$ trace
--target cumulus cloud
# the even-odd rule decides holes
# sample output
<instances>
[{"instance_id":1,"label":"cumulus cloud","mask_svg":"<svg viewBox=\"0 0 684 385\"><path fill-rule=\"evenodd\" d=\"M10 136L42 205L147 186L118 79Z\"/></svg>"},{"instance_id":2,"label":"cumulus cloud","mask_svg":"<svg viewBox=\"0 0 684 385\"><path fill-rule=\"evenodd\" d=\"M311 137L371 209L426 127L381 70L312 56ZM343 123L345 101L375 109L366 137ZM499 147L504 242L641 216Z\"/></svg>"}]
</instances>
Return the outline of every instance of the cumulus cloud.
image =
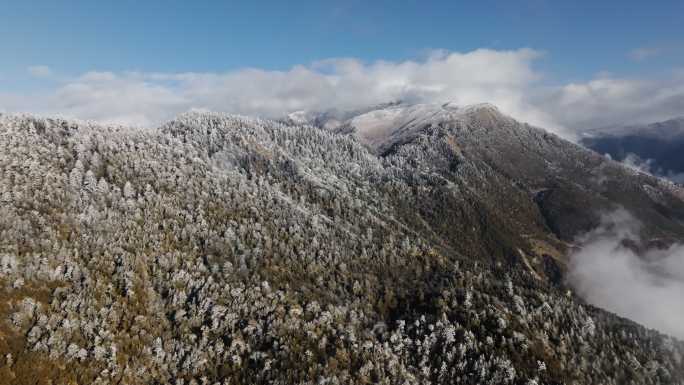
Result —
<instances>
[{"instance_id":1,"label":"cumulus cloud","mask_svg":"<svg viewBox=\"0 0 684 385\"><path fill-rule=\"evenodd\" d=\"M32 94L0 94L0 111L30 112L136 125L155 125L189 109L202 109L268 117L279 117L296 110L352 109L395 100L465 104L489 102L516 118L570 137L576 130L614 123L652 121L668 118L684 111L684 74L673 74L670 78L658 81L613 78L602 76L585 83L576 83L552 87L545 86L542 75L534 66L543 53L531 49L501 50L480 49L469 52L434 51L421 60L363 62L356 59L331 59L294 67L284 71L244 69L220 73L179 73L91 72L69 79L62 79L55 87Z\"/></svg>"},{"instance_id":2,"label":"cumulus cloud","mask_svg":"<svg viewBox=\"0 0 684 385\"><path fill-rule=\"evenodd\" d=\"M684 244L675 244L665 248L652 248L641 250L635 246L642 243L639 237L641 224L623 209L603 216L602 225L579 240L582 245L581 249L570 256L570 268L568 279L579 295L591 303L676 337L684 339L684 308L681 303L684 296Z\"/></svg>"}]
</instances>

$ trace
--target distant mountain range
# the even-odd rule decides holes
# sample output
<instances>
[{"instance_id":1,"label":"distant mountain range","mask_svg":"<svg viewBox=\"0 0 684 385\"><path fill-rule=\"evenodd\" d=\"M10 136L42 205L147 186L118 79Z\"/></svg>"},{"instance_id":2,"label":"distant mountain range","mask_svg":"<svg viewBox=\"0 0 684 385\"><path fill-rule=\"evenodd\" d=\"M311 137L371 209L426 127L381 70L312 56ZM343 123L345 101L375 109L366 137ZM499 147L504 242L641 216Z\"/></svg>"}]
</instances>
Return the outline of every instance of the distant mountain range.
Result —
<instances>
[{"instance_id":1,"label":"distant mountain range","mask_svg":"<svg viewBox=\"0 0 684 385\"><path fill-rule=\"evenodd\" d=\"M493 105L419 104L391 103L351 112L294 113L278 122L212 113L188 113L155 129L134 129L28 116L0 115L0 341L0 376L16 384L76 383L264 384L268 383L515 384L677 383L684 375L684 343L590 305L574 295L565 284L568 252L578 247L577 237L599 226L601 213L622 207L643 223L641 238L667 245L684 240L684 189L678 185L629 168L592 151L504 115Z\"/></svg>"},{"instance_id":2,"label":"distant mountain range","mask_svg":"<svg viewBox=\"0 0 684 385\"><path fill-rule=\"evenodd\" d=\"M602 154L608 154L615 160L624 161L641 168L656 175L662 176L678 182L684 182L684 117L678 118L656 123L644 125L616 126L600 128L585 132L581 140L582 144Z\"/></svg>"}]
</instances>

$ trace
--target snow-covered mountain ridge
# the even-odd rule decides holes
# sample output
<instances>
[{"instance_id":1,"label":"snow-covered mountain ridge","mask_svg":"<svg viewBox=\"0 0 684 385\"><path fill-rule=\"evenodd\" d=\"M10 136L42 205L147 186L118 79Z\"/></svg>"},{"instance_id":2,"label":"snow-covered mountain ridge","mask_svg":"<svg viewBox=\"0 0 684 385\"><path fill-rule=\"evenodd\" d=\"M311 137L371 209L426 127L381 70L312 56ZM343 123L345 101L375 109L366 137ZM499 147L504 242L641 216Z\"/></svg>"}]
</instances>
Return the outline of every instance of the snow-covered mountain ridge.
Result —
<instances>
[{"instance_id":1,"label":"snow-covered mountain ridge","mask_svg":"<svg viewBox=\"0 0 684 385\"><path fill-rule=\"evenodd\" d=\"M334 132L351 133L363 144L376 151L386 148L397 142L404 141L417 134L419 130L428 125L437 125L441 123L457 121L466 121L487 115L496 119L502 119L506 118L495 105L484 103L462 106L451 102L440 104L411 104L399 102L394 102L357 111L324 113L319 113L300 111L290 114L287 119L296 124L311 124Z\"/></svg>"}]
</instances>

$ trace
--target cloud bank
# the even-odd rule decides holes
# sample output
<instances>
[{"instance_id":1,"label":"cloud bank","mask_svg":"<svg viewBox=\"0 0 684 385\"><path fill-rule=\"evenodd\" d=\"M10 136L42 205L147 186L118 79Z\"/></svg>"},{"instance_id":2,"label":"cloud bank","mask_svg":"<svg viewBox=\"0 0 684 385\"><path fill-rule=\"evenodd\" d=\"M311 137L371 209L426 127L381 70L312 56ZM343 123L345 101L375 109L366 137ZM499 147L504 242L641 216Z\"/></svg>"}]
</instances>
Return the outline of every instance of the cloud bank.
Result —
<instances>
[{"instance_id":1,"label":"cloud bank","mask_svg":"<svg viewBox=\"0 0 684 385\"><path fill-rule=\"evenodd\" d=\"M454 102L458 104L492 103L515 118L550 129L570 138L576 130L607 124L647 122L671 117L684 112L684 74L672 74L668 79L656 80L621 79L603 76L590 81L550 87L535 65L544 55L531 49L503 50L478 49L467 53L436 51L420 60L363 62L356 59L331 59L294 67L285 71L245 69L219 73L184 73L90 72L75 77L55 79L54 71L46 67L35 67L28 70L35 76L51 75L52 82L39 92L27 93L0 93L0 111L37 113L136 125L154 125L191 109L203 109L267 117L279 117L296 110L352 109L395 100L418 102Z\"/></svg>"},{"instance_id":2,"label":"cloud bank","mask_svg":"<svg viewBox=\"0 0 684 385\"><path fill-rule=\"evenodd\" d=\"M651 248L637 253L629 244L638 244L640 224L623 209L604 216L602 226L581 238L582 249L570 256L569 283L576 289L577 293L591 303L643 324L679 338L684 338L684 308L681 303L684 296L684 244L675 244L665 249Z\"/></svg>"},{"instance_id":3,"label":"cloud bank","mask_svg":"<svg viewBox=\"0 0 684 385\"><path fill-rule=\"evenodd\" d=\"M615 78L607 76L595 79L585 83L574 83L565 85L550 91L545 100L535 103L542 109L559 122L574 130L580 130L615 125L650 123L684 115L684 73L673 72L664 78L646 80L640 79Z\"/></svg>"}]
</instances>

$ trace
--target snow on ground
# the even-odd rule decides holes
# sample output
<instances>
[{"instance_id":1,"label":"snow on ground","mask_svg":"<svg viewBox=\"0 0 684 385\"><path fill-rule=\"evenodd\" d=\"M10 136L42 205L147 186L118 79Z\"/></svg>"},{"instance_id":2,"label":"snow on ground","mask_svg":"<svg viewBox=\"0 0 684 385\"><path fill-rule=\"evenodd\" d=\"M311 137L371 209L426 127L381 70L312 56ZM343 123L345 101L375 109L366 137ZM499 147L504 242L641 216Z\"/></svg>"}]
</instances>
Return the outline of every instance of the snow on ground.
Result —
<instances>
[{"instance_id":1,"label":"snow on ground","mask_svg":"<svg viewBox=\"0 0 684 385\"><path fill-rule=\"evenodd\" d=\"M497 109L492 104L479 104L463 106L459 106L452 103L441 104L395 105L361 114L348 121L349 125L354 128L354 134L360 142L374 149L386 144L400 140L408 135L412 134L430 124L437 124L441 122L461 119L483 109Z\"/></svg>"}]
</instances>

